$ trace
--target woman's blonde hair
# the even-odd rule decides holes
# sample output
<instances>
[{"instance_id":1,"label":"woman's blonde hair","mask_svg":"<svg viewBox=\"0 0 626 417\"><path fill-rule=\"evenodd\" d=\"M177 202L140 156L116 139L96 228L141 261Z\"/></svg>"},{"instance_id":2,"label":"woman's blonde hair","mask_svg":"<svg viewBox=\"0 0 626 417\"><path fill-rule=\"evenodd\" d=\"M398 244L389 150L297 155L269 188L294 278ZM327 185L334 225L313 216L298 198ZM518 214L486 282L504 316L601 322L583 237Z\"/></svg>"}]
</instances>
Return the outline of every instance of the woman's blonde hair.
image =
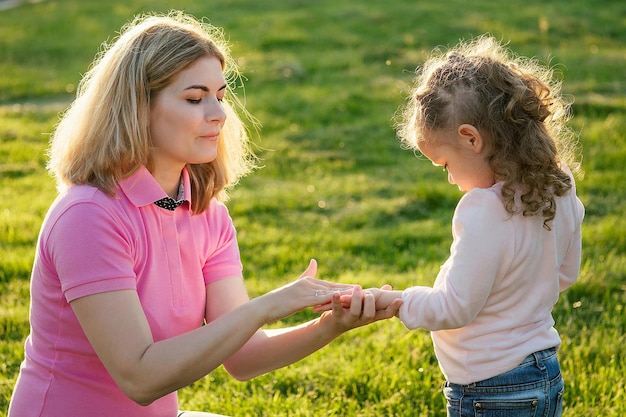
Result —
<instances>
[{"instance_id":1,"label":"woman's blonde hair","mask_svg":"<svg viewBox=\"0 0 626 417\"><path fill-rule=\"evenodd\" d=\"M166 15L141 15L123 27L119 37L110 45L105 44L79 85L76 99L65 113L52 136L48 168L56 179L60 190L74 184L89 184L113 196L118 181L131 175L142 165L151 168L150 154L151 142L149 126L150 105L157 94L171 82L172 78L199 58L206 56L216 57L221 61L225 77L229 84L223 103L227 117L219 139L216 159L208 164L188 164L192 190L192 207L195 214L204 211L214 197L222 201L226 199L226 190L254 168L255 159L250 150L247 131L239 114L253 120L240 103L233 91L233 84L241 81L236 64L232 58L221 30L181 12L171 12Z\"/></svg>"},{"instance_id":2,"label":"woman's blonde hair","mask_svg":"<svg viewBox=\"0 0 626 417\"><path fill-rule=\"evenodd\" d=\"M454 128L466 123L474 126L485 135L489 151L488 160L497 180L503 181L502 193L507 211L513 213L519 210L516 200L516 191L521 191L521 210L524 216L540 215L544 217L544 227L549 229L556 212L555 196L562 196L573 186L564 165L573 170L578 170L576 137L566 124L570 117L569 105L560 94L560 83L553 78L553 71L534 60L514 55L491 36L485 35L467 42L462 42L446 52L435 50L431 58L417 70L413 90L407 103L399 114L398 136L406 147L416 150L426 131Z\"/></svg>"}]
</instances>

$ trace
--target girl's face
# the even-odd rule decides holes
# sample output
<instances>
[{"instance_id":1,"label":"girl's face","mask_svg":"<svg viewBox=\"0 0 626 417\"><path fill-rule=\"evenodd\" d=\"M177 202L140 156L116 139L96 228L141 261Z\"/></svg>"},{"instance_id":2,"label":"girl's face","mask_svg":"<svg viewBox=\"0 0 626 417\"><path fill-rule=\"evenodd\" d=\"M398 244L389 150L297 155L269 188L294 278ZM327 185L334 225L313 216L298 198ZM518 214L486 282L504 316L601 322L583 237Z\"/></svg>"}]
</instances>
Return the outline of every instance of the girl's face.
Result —
<instances>
[{"instance_id":1,"label":"girl's face","mask_svg":"<svg viewBox=\"0 0 626 417\"><path fill-rule=\"evenodd\" d=\"M154 173L179 172L185 164L199 164L213 161L217 155L217 142L226 118L222 103L226 88L226 82L223 75L221 63L217 58L208 56L200 58L175 76L165 88L158 93L151 106L150 117L150 131L152 143L151 155Z\"/></svg>"},{"instance_id":2,"label":"girl's face","mask_svg":"<svg viewBox=\"0 0 626 417\"><path fill-rule=\"evenodd\" d=\"M487 151L481 135L476 129L462 130L462 126L473 126L463 125L456 130L441 130L425 132L423 141L417 144L420 152L430 160L434 165L443 167L448 174L448 183L457 185L462 192L468 192L475 188L488 188L495 184L494 174L486 158Z\"/></svg>"}]
</instances>

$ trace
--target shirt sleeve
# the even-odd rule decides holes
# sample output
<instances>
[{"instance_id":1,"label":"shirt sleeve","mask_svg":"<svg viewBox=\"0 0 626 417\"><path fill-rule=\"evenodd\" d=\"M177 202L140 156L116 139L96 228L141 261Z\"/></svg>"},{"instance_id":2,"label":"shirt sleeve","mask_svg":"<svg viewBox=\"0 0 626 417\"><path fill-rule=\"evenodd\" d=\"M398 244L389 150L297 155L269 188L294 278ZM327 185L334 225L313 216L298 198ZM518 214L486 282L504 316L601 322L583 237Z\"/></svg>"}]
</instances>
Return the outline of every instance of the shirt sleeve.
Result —
<instances>
[{"instance_id":1,"label":"shirt sleeve","mask_svg":"<svg viewBox=\"0 0 626 417\"><path fill-rule=\"evenodd\" d=\"M421 327L432 331L446 329L460 328L471 322L483 307L490 293L499 271L507 266L502 264L508 261L507 251L512 251L512 222L507 221L510 215L506 212L500 198L491 190L476 189L463 196L455 211L452 224L453 241L450 252L450 256L441 268L433 287L416 286L405 290L399 317L406 327L411 329Z\"/></svg>"},{"instance_id":2,"label":"shirt sleeve","mask_svg":"<svg viewBox=\"0 0 626 417\"><path fill-rule=\"evenodd\" d=\"M570 206L567 208L569 217L573 223L573 234L570 240L570 244L566 252L559 269L559 292L564 291L573 285L579 276L582 251L582 232L581 227L584 216L585 210L583 205L576 195L576 190L573 177L572 178L572 187L566 201L564 198L561 204L567 203Z\"/></svg>"},{"instance_id":3,"label":"shirt sleeve","mask_svg":"<svg viewBox=\"0 0 626 417\"><path fill-rule=\"evenodd\" d=\"M50 259L59 278L62 290L68 302L81 297L101 292L125 289L136 289L136 278L133 268L134 263L132 258L133 248L127 232L123 229L122 222L118 221L101 206L90 201L72 205L59 215L50 231L46 242Z\"/></svg>"}]
</instances>

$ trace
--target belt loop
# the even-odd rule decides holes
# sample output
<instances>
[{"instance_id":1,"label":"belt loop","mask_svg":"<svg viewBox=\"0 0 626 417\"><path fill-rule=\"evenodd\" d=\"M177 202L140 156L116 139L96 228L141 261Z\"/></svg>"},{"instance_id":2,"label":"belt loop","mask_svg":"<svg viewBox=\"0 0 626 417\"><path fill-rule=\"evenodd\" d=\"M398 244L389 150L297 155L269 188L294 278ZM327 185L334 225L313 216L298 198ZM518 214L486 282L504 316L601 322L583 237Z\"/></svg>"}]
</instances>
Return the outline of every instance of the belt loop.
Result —
<instances>
[{"instance_id":1,"label":"belt loop","mask_svg":"<svg viewBox=\"0 0 626 417\"><path fill-rule=\"evenodd\" d=\"M537 367L541 370L545 370L546 368L544 364L542 355L540 354L543 352L534 352L532 355L534 356Z\"/></svg>"}]
</instances>

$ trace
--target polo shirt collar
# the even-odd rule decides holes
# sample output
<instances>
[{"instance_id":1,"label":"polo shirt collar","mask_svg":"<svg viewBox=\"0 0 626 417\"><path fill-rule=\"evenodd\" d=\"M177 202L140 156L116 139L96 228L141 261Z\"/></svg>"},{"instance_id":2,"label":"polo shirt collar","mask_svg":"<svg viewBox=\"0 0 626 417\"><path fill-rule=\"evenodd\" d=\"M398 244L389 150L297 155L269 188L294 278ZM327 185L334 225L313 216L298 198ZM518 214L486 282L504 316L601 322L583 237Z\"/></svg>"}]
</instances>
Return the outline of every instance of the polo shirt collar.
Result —
<instances>
[{"instance_id":1,"label":"polo shirt collar","mask_svg":"<svg viewBox=\"0 0 626 417\"><path fill-rule=\"evenodd\" d=\"M133 205L137 207L141 207L153 204L154 202L168 196L145 166L141 166L129 177L119 181L119 187ZM182 179L184 200L187 200L189 209L191 211L191 187L189 174L186 165L182 171L181 175Z\"/></svg>"}]
</instances>

